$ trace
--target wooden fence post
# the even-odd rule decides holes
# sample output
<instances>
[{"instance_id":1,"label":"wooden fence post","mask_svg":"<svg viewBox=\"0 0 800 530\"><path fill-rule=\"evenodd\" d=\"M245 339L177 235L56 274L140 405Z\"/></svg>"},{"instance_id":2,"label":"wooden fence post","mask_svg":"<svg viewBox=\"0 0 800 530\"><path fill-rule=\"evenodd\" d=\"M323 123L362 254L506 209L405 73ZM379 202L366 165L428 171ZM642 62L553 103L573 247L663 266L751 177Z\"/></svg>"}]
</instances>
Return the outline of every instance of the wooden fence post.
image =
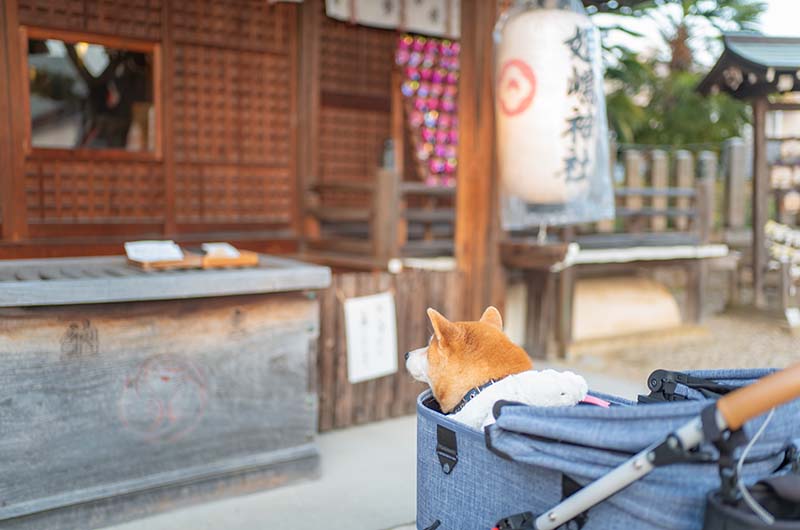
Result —
<instances>
[{"instance_id":1,"label":"wooden fence post","mask_svg":"<svg viewBox=\"0 0 800 530\"><path fill-rule=\"evenodd\" d=\"M398 224L400 216L400 178L397 172L392 169L381 168L377 171L371 216L370 232L373 242L373 251L375 258L386 264L390 259L398 257L400 253L398 241Z\"/></svg>"},{"instance_id":2,"label":"wooden fence post","mask_svg":"<svg viewBox=\"0 0 800 530\"><path fill-rule=\"evenodd\" d=\"M743 229L745 225L745 209L746 201L745 197L746 155L746 148L744 142L741 138L730 138L724 144L724 173L725 199L723 224L726 229L734 231Z\"/></svg>"},{"instance_id":3,"label":"wooden fence post","mask_svg":"<svg viewBox=\"0 0 800 530\"><path fill-rule=\"evenodd\" d=\"M675 162L676 184L678 188L692 188L694 183L694 177L693 158L691 152L684 150L677 150L675 153ZM688 217L680 216L675 219L677 229L683 231L688 229L690 220ZM690 199L685 197L679 197L676 201L676 207L679 209L688 209L689 205Z\"/></svg>"},{"instance_id":4,"label":"wooden fence post","mask_svg":"<svg viewBox=\"0 0 800 530\"><path fill-rule=\"evenodd\" d=\"M664 150L656 149L651 152L651 186L654 190L665 189L669 187L668 159ZM651 229L655 232L660 232L667 229L667 217L662 215L660 216L653 216L651 220ZM668 206L668 197L664 195L654 195L652 199L652 207L655 209L666 210Z\"/></svg>"},{"instance_id":5,"label":"wooden fence post","mask_svg":"<svg viewBox=\"0 0 800 530\"><path fill-rule=\"evenodd\" d=\"M625 151L623 156L625 172L624 185L629 188L643 188L642 161L642 155L640 151L630 149ZM636 193L627 195L624 199L624 204L627 209L634 210L638 210L642 208L643 204L642 196ZM631 223L627 218L624 219L625 229L629 231L638 231L641 219L635 219Z\"/></svg>"},{"instance_id":6,"label":"wooden fence post","mask_svg":"<svg viewBox=\"0 0 800 530\"><path fill-rule=\"evenodd\" d=\"M714 189L715 182L713 178L702 176L696 182L695 186L696 192L696 213L697 211L696 226L697 232L701 243L706 243L710 242L713 225L715 196Z\"/></svg>"},{"instance_id":7,"label":"wooden fence post","mask_svg":"<svg viewBox=\"0 0 800 530\"><path fill-rule=\"evenodd\" d=\"M703 188L704 198L705 202L700 204L699 215L705 217L705 228L706 232L704 242L709 242L715 226L715 215L717 211L716 204L716 184L718 169L718 159L716 153L709 151L701 151L698 155L698 171L699 179L697 184L698 188Z\"/></svg>"},{"instance_id":8,"label":"wooden fence post","mask_svg":"<svg viewBox=\"0 0 800 530\"><path fill-rule=\"evenodd\" d=\"M616 167L618 146L615 138L609 138L609 177L611 181L612 191L616 185L615 179L615 171ZM615 224L614 218L597 222L597 232L614 232Z\"/></svg>"}]
</instances>

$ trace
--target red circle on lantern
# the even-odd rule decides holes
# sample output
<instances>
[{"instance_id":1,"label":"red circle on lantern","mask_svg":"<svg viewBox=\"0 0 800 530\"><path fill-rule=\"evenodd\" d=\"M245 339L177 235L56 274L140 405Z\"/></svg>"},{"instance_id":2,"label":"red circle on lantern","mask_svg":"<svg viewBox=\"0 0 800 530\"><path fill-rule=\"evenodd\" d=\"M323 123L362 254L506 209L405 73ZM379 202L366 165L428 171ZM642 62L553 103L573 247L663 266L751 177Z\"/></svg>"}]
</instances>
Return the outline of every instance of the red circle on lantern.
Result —
<instances>
[{"instance_id":1,"label":"red circle on lantern","mask_svg":"<svg viewBox=\"0 0 800 530\"><path fill-rule=\"evenodd\" d=\"M510 59L504 63L499 76L499 103L504 115L513 116L522 113L529 107L534 97L536 89L536 78L530 66L520 59ZM511 97L511 91L521 94Z\"/></svg>"}]
</instances>

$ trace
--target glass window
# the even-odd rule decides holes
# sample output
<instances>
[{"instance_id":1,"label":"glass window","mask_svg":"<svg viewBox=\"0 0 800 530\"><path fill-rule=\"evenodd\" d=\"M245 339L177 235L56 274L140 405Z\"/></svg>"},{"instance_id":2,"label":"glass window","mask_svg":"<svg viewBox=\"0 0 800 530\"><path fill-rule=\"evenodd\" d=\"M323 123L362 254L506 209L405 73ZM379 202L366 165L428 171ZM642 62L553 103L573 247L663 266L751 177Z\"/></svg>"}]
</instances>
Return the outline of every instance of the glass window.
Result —
<instances>
[{"instance_id":1,"label":"glass window","mask_svg":"<svg viewBox=\"0 0 800 530\"><path fill-rule=\"evenodd\" d=\"M86 149L108 149L138 152L155 152L156 127L153 78L154 53L105 46L89 42L30 38L28 42L29 101L31 125L31 145L35 148Z\"/></svg>"}]
</instances>

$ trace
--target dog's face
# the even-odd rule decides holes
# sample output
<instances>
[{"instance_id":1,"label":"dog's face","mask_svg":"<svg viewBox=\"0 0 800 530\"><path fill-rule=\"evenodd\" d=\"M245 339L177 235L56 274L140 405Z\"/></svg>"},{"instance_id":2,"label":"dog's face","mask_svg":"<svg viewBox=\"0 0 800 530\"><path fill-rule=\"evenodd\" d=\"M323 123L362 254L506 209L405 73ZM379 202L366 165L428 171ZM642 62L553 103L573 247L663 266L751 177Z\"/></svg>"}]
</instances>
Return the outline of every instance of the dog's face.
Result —
<instances>
[{"instance_id":1,"label":"dog's face","mask_svg":"<svg viewBox=\"0 0 800 530\"><path fill-rule=\"evenodd\" d=\"M434 331L427 346L407 353L406 368L415 379L429 384L444 413L452 410L468 390L489 381L531 369L533 365L524 350L512 343L502 331L502 319L496 308L489 307L478 322L451 322L435 310L427 309Z\"/></svg>"}]
</instances>

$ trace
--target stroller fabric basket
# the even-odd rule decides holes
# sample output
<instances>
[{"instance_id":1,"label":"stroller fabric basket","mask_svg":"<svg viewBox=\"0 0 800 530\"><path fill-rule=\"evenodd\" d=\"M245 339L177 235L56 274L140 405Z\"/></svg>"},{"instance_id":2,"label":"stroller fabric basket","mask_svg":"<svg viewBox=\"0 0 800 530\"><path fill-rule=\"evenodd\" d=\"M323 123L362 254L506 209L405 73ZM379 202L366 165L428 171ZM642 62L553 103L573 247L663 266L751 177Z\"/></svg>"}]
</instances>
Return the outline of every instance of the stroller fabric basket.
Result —
<instances>
[{"instance_id":1,"label":"stroller fabric basket","mask_svg":"<svg viewBox=\"0 0 800 530\"><path fill-rule=\"evenodd\" d=\"M639 405L621 398L596 394L612 403L610 408L581 405L574 407L543 408L508 403L497 410L497 421L482 433L453 421L441 413L429 390L418 398L417 469L417 530L490 530L500 518L527 511L541 514L584 485L604 475L645 447L666 437L669 433L700 413L710 402L699 392L679 385L675 391L688 397L683 401ZM715 449L710 445L701 447L707 457L691 463L677 463L660 468L571 521L567 528L593 530L702 529L706 495L720 485ZM747 485L772 474L787 472L787 457L800 441L800 399L776 409L774 416L748 456L742 471ZM771 372L767 370L687 371L691 375L734 387L746 385ZM749 437L764 423L765 415L744 426Z\"/></svg>"}]
</instances>

